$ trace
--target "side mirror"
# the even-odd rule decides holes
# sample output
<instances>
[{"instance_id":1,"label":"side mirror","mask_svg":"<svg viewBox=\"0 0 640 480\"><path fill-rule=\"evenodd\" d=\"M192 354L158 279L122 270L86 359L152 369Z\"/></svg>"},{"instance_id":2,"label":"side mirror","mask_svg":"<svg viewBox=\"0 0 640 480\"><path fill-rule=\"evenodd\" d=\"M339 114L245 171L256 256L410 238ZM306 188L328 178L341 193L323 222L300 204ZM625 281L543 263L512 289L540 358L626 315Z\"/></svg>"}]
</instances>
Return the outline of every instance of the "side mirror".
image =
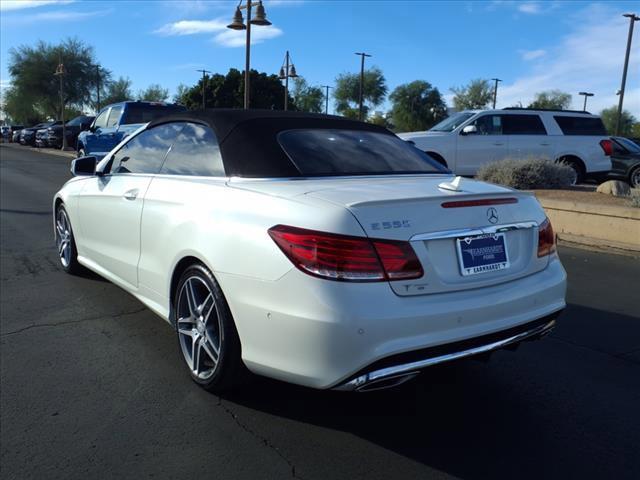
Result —
<instances>
[{"instance_id":1,"label":"side mirror","mask_svg":"<svg viewBox=\"0 0 640 480\"><path fill-rule=\"evenodd\" d=\"M462 135L477 134L478 132L477 127L474 125L466 125L462 130L460 134Z\"/></svg>"},{"instance_id":2,"label":"side mirror","mask_svg":"<svg viewBox=\"0 0 640 480\"><path fill-rule=\"evenodd\" d=\"M97 157L93 156L84 156L76 159L72 161L71 166L71 173L75 176L92 176L96 174Z\"/></svg>"}]
</instances>

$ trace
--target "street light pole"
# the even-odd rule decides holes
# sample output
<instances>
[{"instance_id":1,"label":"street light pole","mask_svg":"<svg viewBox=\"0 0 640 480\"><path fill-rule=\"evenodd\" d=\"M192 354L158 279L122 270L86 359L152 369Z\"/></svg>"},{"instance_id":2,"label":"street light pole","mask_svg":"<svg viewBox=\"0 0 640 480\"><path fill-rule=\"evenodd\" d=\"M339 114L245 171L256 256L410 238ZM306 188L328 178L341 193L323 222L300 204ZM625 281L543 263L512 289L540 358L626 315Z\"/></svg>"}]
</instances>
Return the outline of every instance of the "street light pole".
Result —
<instances>
[{"instance_id":1,"label":"street light pole","mask_svg":"<svg viewBox=\"0 0 640 480\"><path fill-rule=\"evenodd\" d=\"M289 51L286 51L284 63L280 70L278 78L281 80L285 80L284 97L284 111L288 111L288 99L289 87L288 89L289 78L297 78L298 76L296 71L295 66L291 61Z\"/></svg>"},{"instance_id":2,"label":"street light pole","mask_svg":"<svg viewBox=\"0 0 640 480\"><path fill-rule=\"evenodd\" d=\"M579 92L579 95L585 96L584 97L583 111L586 112L587 100L588 97L594 96L594 93L586 92Z\"/></svg>"},{"instance_id":3,"label":"street light pole","mask_svg":"<svg viewBox=\"0 0 640 480\"><path fill-rule=\"evenodd\" d=\"M257 2L252 2L251 0L247 0L245 5L242 5L242 0L240 0L240 4L237 6L232 23L226 27L235 30L246 30L246 50L244 88L244 109L248 109L250 105L250 55L251 33L251 25L268 26L272 24L266 18L265 10L261 0ZM246 9L247 13L246 26L242 15L241 10ZM257 7L255 20L251 17L253 5Z\"/></svg>"},{"instance_id":4,"label":"street light pole","mask_svg":"<svg viewBox=\"0 0 640 480\"><path fill-rule=\"evenodd\" d=\"M97 113L100 109L100 72L99 70L100 66L96 64L96 76L97 96L97 106L96 111Z\"/></svg>"},{"instance_id":5,"label":"street light pole","mask_svg":"<svg viewBox=\"0 0 640 480\"><path fill-rule=\"evenodd\" d=\"M359 120L362 121L363 119L363 95L364 73L364 67L365 57L370 57L372 56L363 52L357 52L354 54L361 56L361 68L360 75L359 98Z\"/></svg>"},{"instance_id":6,"label":"street light pole","mask_svg":"<svg viewBox=\"0 0 640 480\"><path fill-rule=\"evenodd\" d=\"M202 72L202 106L203 110L206 109L205 92L205 88L206 74L209 73L213 73L210 71L205 70L207 69L200 69L195 71Z\"/></svg>"},{"instance_id":7,"label":"street light pole","mask_svg":"<svg viewBox=\"0 0 640 480\"><path fill-rule=\"evenodd\" d=\"M493 80L495 82L494 85L493 105L493 107L494 111L496 107L497 95L498 83L502 81L501 79L495 78L490 79Z\"/></svg>"},{"instance_id":8,"label":"street light pole","mask_svg":"<svg viewBox=\"0 0 640 480\"><path fill-rule=\"evenodd\" d=\"M634 26L634 23L640 19L635 13L627 13L622 16L626 17L630 19L629 30L627 44L623 71L622 82L620 92L619 102L616 123L616 128L615 132L618 137L621 133L621 120L623 108L623 101L626 83L627 72L631 46Z\"/></svg>"},{"instance_id":9,"label":"street light pole","mask_svg":"<svg viewBox=\"0 0 640 480\"><path fill-rule=\"evenodd\" d=\"M56 69L54 76L58 76L59 80L59 88L60 100L61 106L60 117L62 124L62 149L63 151L67 149L66 129L65 125L64 112L64 105L63 82L63 78L66 74L65 68L62 62L62 59L60 55L59 60L59 64Z\"/></svg>"},{"instance_id":10,"label":"street light pole","mask_svg":"<svg viewBox=\"0 0 640 480\"><path fill-rule=\"evenodd\" d=\"M326 89L325 102L325 114L328 115L329 96L329 89L334 88L328 85L326 85L322 86Z\"/></svg>"}]
</instances>

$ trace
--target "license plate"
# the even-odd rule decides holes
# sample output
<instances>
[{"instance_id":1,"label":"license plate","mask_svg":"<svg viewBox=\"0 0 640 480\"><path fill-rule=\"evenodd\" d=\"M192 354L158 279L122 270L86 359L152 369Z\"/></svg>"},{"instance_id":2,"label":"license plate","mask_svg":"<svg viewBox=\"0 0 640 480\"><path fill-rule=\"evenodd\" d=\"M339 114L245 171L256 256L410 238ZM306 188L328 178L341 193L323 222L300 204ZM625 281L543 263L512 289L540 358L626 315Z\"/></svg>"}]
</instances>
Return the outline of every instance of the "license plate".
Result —
<instances>
[{"instance_id":1,"label":"license plate","mask_svg":"<svg viewBox=\"0 0 640 480\"><path fill-rule=\"evenodd\" d=\"M509 262L504 233L496 233L460 238L457 239L458 257L462 276L466 276L490 272L505 269L509 267Z\"/></svg>"}]
</instances>

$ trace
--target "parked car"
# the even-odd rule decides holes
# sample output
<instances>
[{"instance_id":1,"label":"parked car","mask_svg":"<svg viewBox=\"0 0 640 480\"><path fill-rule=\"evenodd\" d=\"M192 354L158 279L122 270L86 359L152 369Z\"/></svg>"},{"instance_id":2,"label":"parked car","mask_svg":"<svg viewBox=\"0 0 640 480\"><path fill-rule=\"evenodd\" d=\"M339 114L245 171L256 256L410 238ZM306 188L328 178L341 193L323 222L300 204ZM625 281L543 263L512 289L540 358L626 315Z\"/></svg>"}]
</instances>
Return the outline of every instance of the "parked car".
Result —
<instances>
[{"instance_id":1,"label":"parked car","mask_svg":"<svg viewBox=\"0 0 640 480\"><path fill-rule=\"evenodd\" d=\"M487 163L508 158L525 158L533 156L565 162L576 171L576 182L580 182L587 176L611 170L609 154L611 143L601 119L597 116L584 112L560 110L541 110L508 108L501 110L465 111L454 114L425 132L414 132L399 134L401 138L410 141L419 149L426 152L456 173L462 175L475 175L478 169Z\"/></svg>"},{"instance_id":2,"label":"parked car","mask_svg":"<svg viewBox=\"0 0 640 480\"><path fill-rule=\"evenodd\" d=\"M0 141L4 142L8 142L10 138L11 128L8 126L0 126Z\"/></svg>"},{"instance_id":3,"label":"parked car","mask_svg":"<svg viewBox=\"0 0 640 480\"><path fill-rule=\"evenodd\" d=\"M346 390L366 390L395 386L431 365L516 344L548 333L565 305L566 275L557 254L552 226L534 195L455 176L445 168L383 127L338 117L297 112L234 110L212 110L171 115L151 122L120 143L98 163L92 155L72 161L72 177L53 198L55 237L61 268L72 274L85 266L128 291L174 327L183 360L194 381L211 391L234 387L246 371L316 388Z\"/></svg>"},{"instance_id":4,"label":"parked car","mask_svg":"<svg viewBox=\"0 0 640 480\"><path fill-rule=\"evenodd\" d=\"M159 117L173 113L187 111L184 106L159 102L127 101L107 106L99 112L88 131L82 132L78 135L77 148L78 156L93 155L100 159L126 137L134 132L141 126Z\"/></svg>"},{"instance_id":5,"label":"parked car","mask_svg":"<svg viewBox=\"0 0 640 480\"><path fill-rule=\"evenodd\" d=\"M23 125L11 125L10 128L10 134L9 141L14 142L18 142L19 138L20 132L24 127Z\"/></svg>"},{"instance_id":6,"label":"parked car","mask_svg":"<svg viewBox=\"0 0 640 480\"><path fill-rule=\"evenodd\" d=\"M92 116L81 115L65 123L65 132L67 140L67 145L75 149L77 145L77 139L80 132L88 129L96 117ZM61 148L62 146L62 135L63 129L61 124L48 128L48 147Z\"/></svg>"},{"instance_id":7,"label":"parked car","mask_svg":"<svg viewBox=\"0 0 640 480\"><path fill-rule=\"evenodd\" d=\"M20 138L19 140L22 145L36 146L36 132L41 129L47 128L57 122L50 121L37 124L32 127L22 129L20 134Z\"/></svg>"},{"instance_id":8,"label":"parked car","mask_svg":"<svg viewBox=\"0 0 640 480\"><path fill-rule=\"evenodd\" d=\"M47 127L36 130L35 139L35 147L39 148L43 148L48 146L48 128L50 127Z\"/></svg>"},{"instance_id":9,"label":"parked car","mask_svg":"<svg viewBox=\"0 0 640 480\"><path fill-rule=\"evenodd\" d=\"M640 188L640 146L635 142L629 139L622 137L612 137L612 152L611 156L612 166L612 170L608 173L607 177L611 179L617 179L626 181L634 188Z\"/></svg>"}]
</instances>

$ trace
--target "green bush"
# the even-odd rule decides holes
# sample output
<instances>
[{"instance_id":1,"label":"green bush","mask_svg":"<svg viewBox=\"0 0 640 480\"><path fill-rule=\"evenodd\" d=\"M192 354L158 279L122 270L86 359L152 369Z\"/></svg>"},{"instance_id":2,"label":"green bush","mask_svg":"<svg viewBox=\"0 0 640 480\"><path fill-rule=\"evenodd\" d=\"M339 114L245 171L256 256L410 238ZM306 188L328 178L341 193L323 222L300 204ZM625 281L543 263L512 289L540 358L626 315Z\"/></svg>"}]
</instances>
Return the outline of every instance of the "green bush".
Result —
<instances>
[{"instance_id":1,"label":"green bush","mask_svg":"<svg viewBox=\"0 0 640 480\"><path fill-rule=\"evenodd\" d=\"M536 158L518 159L509 158L491 163L485 165L478 170L477 179L518 189L545 189L562 188L570 186L575 177L575 171L570 167L561 163L556 163L546 159Z\"/></svg>"}]
</instances>

